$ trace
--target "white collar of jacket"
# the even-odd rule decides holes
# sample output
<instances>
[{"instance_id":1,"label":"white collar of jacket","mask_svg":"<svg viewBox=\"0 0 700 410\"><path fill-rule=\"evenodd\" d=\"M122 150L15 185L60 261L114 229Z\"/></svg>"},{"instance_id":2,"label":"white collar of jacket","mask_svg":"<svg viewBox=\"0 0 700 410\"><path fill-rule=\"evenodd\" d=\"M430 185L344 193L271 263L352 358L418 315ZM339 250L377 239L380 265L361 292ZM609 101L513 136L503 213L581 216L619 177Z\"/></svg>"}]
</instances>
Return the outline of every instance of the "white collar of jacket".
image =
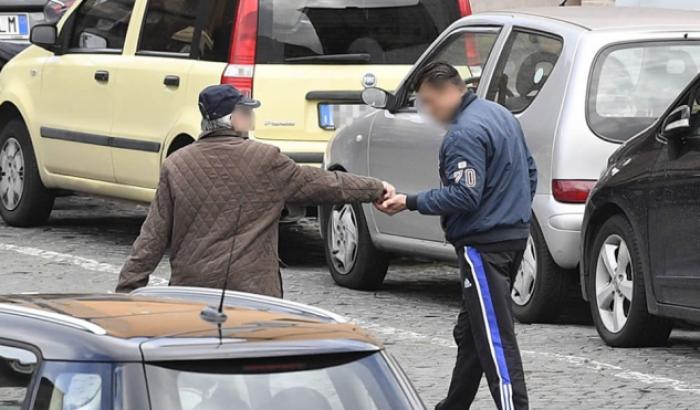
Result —
<instances>
[{"instance_id":1,"label":"white collar of jacket","mask_svg":"<svg viewBox=\"0 0 700 410\"><path fill-rule=\"evenodd\" d=\"M199 140L210 138L223 137L229 137L236 138L249 139L248 135L240 133L232 129L218 129L220 130L215 130L202 133L199 138Z\"/></svg>"}]
</instances>

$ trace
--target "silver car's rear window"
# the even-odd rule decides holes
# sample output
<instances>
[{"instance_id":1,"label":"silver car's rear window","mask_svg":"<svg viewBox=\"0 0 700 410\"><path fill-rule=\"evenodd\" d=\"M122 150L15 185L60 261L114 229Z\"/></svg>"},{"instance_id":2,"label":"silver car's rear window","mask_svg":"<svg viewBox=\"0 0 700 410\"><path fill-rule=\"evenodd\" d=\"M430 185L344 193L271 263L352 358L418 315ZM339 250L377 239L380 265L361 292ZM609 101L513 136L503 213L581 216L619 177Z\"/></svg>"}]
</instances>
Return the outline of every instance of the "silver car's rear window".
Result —
<instances>
[{"instance_id":1,"label":"silver car's rear window","mask_svg":"<svg viewBox=\"0 0 700 410\"><path fill-rule=\"evenodd\" d=\"M380 353L351 354L323 355L315 357L301 357L236 360L216 360L187 362L152 363L145 366L153 410L207 410L230 409L257 410L355 410L412 409L405 394Z\"/></svg>"},{"instance_id":2,"label":"silver car's rear window","mask_svg":"<svg viewBox=\"0 0 700 410\"><path fill-rule=\"evenodd\" d=\"M617 142L624 142L653 124L698 73L700 68L700 42L652 42L618 45L604 50L597 59L592 74L587 106L587 115L590 128L601 138Z\"/></svg>"}]
</instances>

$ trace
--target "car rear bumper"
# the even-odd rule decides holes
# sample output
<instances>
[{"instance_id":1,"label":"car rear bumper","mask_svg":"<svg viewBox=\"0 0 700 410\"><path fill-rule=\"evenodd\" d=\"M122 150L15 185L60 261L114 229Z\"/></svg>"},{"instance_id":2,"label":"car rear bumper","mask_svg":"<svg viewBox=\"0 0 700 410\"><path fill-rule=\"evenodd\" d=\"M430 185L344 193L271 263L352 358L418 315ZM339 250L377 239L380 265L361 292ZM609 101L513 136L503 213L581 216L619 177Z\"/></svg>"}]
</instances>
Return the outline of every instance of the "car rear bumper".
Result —
<instances>
[{"instance_id":1,"label":"car rear bumper","mask_svg":"<svg viewBox=\"0 0 700 410\"><path fill-rule=\"evenodd\" d=\"M533 203L533 209L542 230L548 248L555 262L564 269L574 269L578 265L580 249L580 237L585 208L585 204L569 204L558 202L549 194L537 194Z\"/></svg>"},{"instance_id":2,"label":"car rear bumper","mask_svg":"<svg viewBox=\"0 0 700 410\"><path fill-rule=\"evenodd\" d=\"M328 142L326 141L310 141L288 140L256 139L259 141L279 147L282 152L298 163L319 166L322 164L324 155Z\"/></svg>"}]
</instances>

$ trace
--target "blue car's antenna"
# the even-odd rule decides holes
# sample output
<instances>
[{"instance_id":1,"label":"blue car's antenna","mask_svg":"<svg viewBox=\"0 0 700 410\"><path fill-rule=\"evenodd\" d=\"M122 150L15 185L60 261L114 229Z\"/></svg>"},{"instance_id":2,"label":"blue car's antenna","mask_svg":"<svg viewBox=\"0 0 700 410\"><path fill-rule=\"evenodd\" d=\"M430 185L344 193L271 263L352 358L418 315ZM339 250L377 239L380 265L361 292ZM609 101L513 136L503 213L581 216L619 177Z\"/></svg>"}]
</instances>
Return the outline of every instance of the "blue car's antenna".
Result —
<instances>
[{"instance_id":1,"label":"blue car's antenna","mask_svg":"<svg viewBox=\"0 0 700 410\"><path fill-rule=\"evenodd\" d=\"M221 325L227 321L228 317L224 311L224 305L228 281L230 274L232 257L235 249L236 237L234 233L226 269L226 275L224 281L220 299L218 307L209 306L200 312L200 316L204 321L215 324L219 326L219 331L221 334ZM238 208L238 213L235 226L235 230L238 230L241 212L240 204Z\"/></svg>"}]
</instances>

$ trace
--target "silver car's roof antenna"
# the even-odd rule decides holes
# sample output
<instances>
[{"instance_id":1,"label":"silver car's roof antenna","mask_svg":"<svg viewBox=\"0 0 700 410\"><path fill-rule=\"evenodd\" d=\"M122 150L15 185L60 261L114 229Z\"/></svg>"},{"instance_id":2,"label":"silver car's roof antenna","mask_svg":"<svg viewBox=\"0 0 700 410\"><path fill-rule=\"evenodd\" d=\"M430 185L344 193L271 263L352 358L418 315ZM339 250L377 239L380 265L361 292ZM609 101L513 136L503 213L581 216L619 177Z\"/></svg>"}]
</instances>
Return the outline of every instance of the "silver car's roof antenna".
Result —
<instances>
[{"instance_id":1,"label":"silver car's roof antenna","mask_svg":"<svg viewBox=\"0 0 700 410\"><path fill-rule=\"evenodd\" d=\"M200 312L200 317L205 321L219 326L219 332L221 338L221 325L227 321L228 317L224 311L224 305L228 281L230 274L232 257L235 249L236 237L236 233L234 233L226 269L226 274L223 285L221 296L218 307L208 306ZM235 230L237 231L239 227L241 208L239 204L238 213L235 226Z\"/></svg>"}]
</instances>

